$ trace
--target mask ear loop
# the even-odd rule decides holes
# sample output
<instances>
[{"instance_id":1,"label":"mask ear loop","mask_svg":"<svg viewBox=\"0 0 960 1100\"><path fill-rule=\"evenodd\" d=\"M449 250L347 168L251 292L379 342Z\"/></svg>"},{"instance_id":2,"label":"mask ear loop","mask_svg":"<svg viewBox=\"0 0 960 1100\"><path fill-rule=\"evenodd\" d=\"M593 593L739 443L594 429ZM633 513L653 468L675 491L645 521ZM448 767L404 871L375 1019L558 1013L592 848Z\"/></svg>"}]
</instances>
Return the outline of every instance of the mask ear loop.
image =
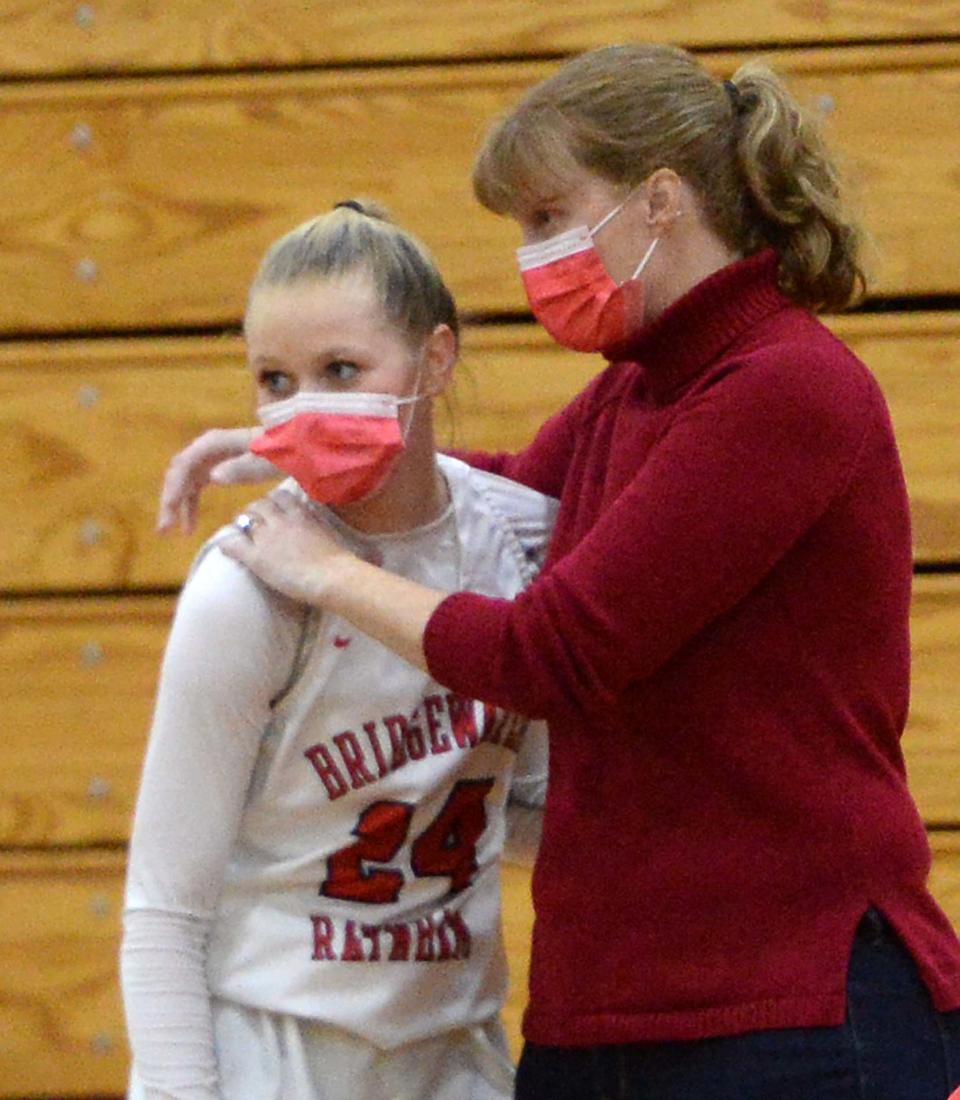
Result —
<instances>
[{"instance_id":1,"label":"mask ear loop","mask_svg":"<svg viewBox=\"0 0 960 1100\"><path fill-rule=\"evenodd\" d=\"M632 191L620 204L616 206L606 215L592 228L588 230L588 234L592 238L607 224L618 214L622 211L627 202L632 196Z\"/></svg>"},{"instance_id":2,"label":"mask ear loop","mask_svg":"<svg viewBox=\"0 0 960 1100\"><path fill-rule=\"evenodd\" d=\"M647 265L655 249L659 243L661 238L657 236L651 243L631 277L626 282L635 280L642 272Z\"/></svg>"},{"instance_id":3,"label":"mask ear loop","mask_svg":"<svg viewBox=\"0 0 960 1100\"><path fill-rule=\"evenodd\" d=\"M424 368L422 353L418 364L413 394L395 399L399 421L399 410L400 406L413 405L428 398L432 395L419 392ZM416 412L412 411L405 425L401 424L401 437L405 445Z\"/></svg>"},{"instance_id":4,"label":"mask ear loop","mask_svg":"<svg viewBox=\"0 0 960 1100\"><path fill-rule=\"evenodd\" d=\"M588 230L588 235L592 238L609 222L621 212L627 204L641 188L644 184L640 183L630 190L621 203L608 212L594 227Z\"/></svg>"},{"instance_id":5,"label":"mask ear loop","mask_svg":"<svg viewBox=\"0 0 960 1100\"><path fill-rule=\"evenodd\" d=\"M622 210L628 202L642 185L638 185L625 197L623 201L604 216L593 228L588 231L591 239ZM625 282L630 282L637 278L646 266L661 238L657 237L652 242L632 275Z\"/></svg>"}]
</instances>

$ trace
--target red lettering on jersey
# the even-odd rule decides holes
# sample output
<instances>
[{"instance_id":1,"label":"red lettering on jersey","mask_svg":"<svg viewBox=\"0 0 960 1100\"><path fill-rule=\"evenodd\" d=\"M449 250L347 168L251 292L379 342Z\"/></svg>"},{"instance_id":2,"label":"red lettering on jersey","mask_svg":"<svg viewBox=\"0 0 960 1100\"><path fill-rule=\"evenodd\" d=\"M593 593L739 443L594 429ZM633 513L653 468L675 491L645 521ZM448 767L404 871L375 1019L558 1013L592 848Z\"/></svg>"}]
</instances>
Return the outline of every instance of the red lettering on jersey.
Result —
<instances>
[{"instance_id":1,"label":"red lettering on jersey","mask_svg":"<svg viewBox=\"0 0 960 1100\"><path fill-rule=\"evenodd\" d=\"M371 950L367 961L377 961L381 960L380 941L381 926L364 924L361 928L362 935L371 941Z\"/></svg>"},{"instance_id":2,"label":"red lettering on jersey","mask_svg":"<svg viewBox=\"0 0 960 1100\"><path fill-rule=\"evenodd\" d=\"M341 756L350 776L353 789L360 789L376 781L376 777L367 770L362 747L352 731L348 730L334 736L333 740L340 752Z\"/></svg>"},{"instance_id":3,"label":"red lettering on jersey","mask_svg":"<svg viewBox=\"0 0 960 1100\"><path fill-rule=\"evenodd\" d=\"M352 639L348 636L336 635L333 641L333 645L338 648L343 648L349 645Z\"/></svg>"},{"instance_id":4,"label":"red lettering on jersey","mask_svg":"<svg viewBox=\"0 0 960 1100\"><path fill-rule=\"evenodd\" d=\"M333 801L347 793L348 787L346 781L334 761L328 749L322 744L318 743L305 751L304 755L311 761L328 794L329 800Z\"/></svg>"},{"instance_id":5,"label":"red lettering on jersey","mask_svg":"<svg viewBox=\"0 0 960 1100\"><path fill-rule=\"evenodd\" d=\"M313 949L312 960L335 960L336 956L332 947L333 923L327 915L315 914L310 916L313 928Z\"/></svg>"},{"instance_id":6,"label":"red lettering on jersey","mask_svg":"<svg viewBox=\"0 0 960 1100\"><path fill-rule=\"evenodd\" d=\"M474 707L474 701L449 692L446 696L447 707L454 739L460 748L471 748L477 744L478 737Z\"/></svg>"},{"instance_id":7,"label":"red lettering on jersey","mask_svg":"<svg viewBox=\"0 0 960 1100\"><path fill-rule=\"evenodd\" d=\"M409 923L359 924L352 919L337 921L326 914L312 914L313 944L313 960L325 962L406 962L413 961L431 963L469 959L471 952L472 937L465 920L457 910L445 908L441 914L434 914ZM386 952L385 934L391 937L390 950Z\"/></svg>"},{"instance_id":8,"label":"red lettering on jersey","mask_svg":"<svg viewBox=\"0 0 960 1100\"><path fill-rule=\"evenodd\" d=\"M445 923L453 932L456 940L456 946L453 957L457 959L466 959L470 957L471 951L471 935L468 927L462 916L458 911L448 909L444 911Z\"/></svg>"},{"instance_id":9,"label":"red lettering on jersey","mask_svg":"<svg viewBox=\"0 0 960 1100\"><path fill-rule=\"evenodd\" d=\"M434 944L434 936L435 930L433 922L430 916L416 920L417 945L415 959L417 961L433 961L435 957Z\"/></svg>"},{"instance_id":10,"label":"red lettering on jersey","mask_svg":"<svg viewBox=\"0 0 960 1100\"><path fill-rule=\"evenodd\" d=\"M407 762L405 734L407 724L404 715L392 715L384 718L383 721L387 729L392 750L391 771L397 770Z\"/></svg>"},{"instance_id":11,"label":"red lettering on jersey","mask_svg":"<svg viewBox=\"0 0 960 1100\"><path fill-rule=\"evenodd\" d=\"M378 778L384 778L388 773L388 768L378 739L376 733L376 722L367 722L363 724L363 729L371 745L378 768Z\"/></svg>"},{"instance_id":12,"label":"red lettering on jersey","mask_svg":"<svg viewBox=\"0 0 960 1100\"><path fill-rule=\"evenodd\" d=\"M483 702L483 728L480 740L487 743L499 744L507 715L508 714L490 703Z\"/></svg>"},{"instance_id":13,"label":"red lettering on jersey","mask_svg":"<svg viewBox=\"0 0 960 1100\"><path fill-rule=\"evenodd\" d=\"M434 694L424 697L424 708L430 743L430 750L433 755L451 751L451 743L449 737L446 733L439 735L442 727L438 716L444 712L444 701L442 696Z\"/></svg>"},{"instance_id":14,"label":"red lettering on jersey","mask_svg":"<svg viewBox=\"0 0 960 1100\"><path fill-rule=\"evenodd\" d=\"M356 931L356 923L352 920L348 920L345 925L344 932L344 946L340 957L342 961L365 961L362 942Z\"/></svg>"},{"instance_id":15,"label":"red lettering on jersey","mask_svg":"<svg viewBox=\"0 0 960 1100\"><path fill-rule=\"evenodd\" d=\"M407 961L410 955L411 939L409 928L403 924L393 924L384 926L385 930L392 934L392 944L389 956L389 961Z\"/></svg>"},{"instance_id":16,"label":"red lettering on jersey","mask_svg":"<svg viewBox=\"0 0 960 1100\"><path fill-rule=\"evenodd\" d=\"M422 728L418 720L419 707L411 715L404 732L406 740L408 755L410 760L419 760L424 758L426 754L426 748Z\"/></svg>"},{"instance_id":17,"label":"red lettering on jersey","mask_svg":"<svg viewBox=\"0 0 960 1100\"><path fill-rule=\"evenodd\" d=\"M437 944L437 948L436 961L447 961L453 957L452 945L448 934L446 916L446 910L443 919L439 920L435 926L435 932Z\"/></svg>"}]
</instances>

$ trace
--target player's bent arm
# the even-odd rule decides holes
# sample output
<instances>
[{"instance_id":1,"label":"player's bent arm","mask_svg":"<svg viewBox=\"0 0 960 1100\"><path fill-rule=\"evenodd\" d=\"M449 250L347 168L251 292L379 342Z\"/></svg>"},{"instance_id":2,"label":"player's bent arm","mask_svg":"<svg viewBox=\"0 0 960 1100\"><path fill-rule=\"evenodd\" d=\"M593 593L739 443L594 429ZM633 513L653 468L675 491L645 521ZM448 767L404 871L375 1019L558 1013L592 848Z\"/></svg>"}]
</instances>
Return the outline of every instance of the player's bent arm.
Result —
<instances>
[{"instance_id":1,"label":"player's bent arm","mask_svg":"<svg viewBox=\"0 0 960 1100\"><path fill-rule=\"evenodd\" d=\"M122 986L135 1072L147 1098L210 1100L219 1096L205 963L207 932L216 906L272 700L284 683L297 643L303 613L267 591L249 574L212 549L204 558L182 594L166 653L135 816L128 867L121 966Z\"/></svg>"}]
</instances>

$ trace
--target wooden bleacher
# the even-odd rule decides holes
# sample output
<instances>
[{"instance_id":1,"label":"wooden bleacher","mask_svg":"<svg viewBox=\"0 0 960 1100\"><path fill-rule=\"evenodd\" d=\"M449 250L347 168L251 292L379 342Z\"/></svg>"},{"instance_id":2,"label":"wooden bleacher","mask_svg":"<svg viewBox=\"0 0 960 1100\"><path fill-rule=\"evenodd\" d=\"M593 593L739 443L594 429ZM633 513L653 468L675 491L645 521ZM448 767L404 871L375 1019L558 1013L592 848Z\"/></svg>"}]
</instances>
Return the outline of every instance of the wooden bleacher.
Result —
<instances>
[{"instance_id":1,"label":"wooden bleacher","mask_svg":"<svg viewBox=\"0 0 960 1100\"><path fill-rule=\"evenodd\" d=\"M432 247L463 310L478 315L526 308L512 257L517 235L509 223L482 210L470 197L469 168L487 122L551 69L551 63L518 61L477 64L157 78L17 82L0 86L5 141L0 156L6 185L4 218L0 226L0 335L235 325L254 266L266 242L341 198L372 191ZM952 294L957 280L953 233L960 218L954 155L960 136L960 40L955 44L778 51L765 54L788 75L802 100L825 112L874 238L875 293L888 296ZM715 72L729 73L741 58L733 53L708 55Z\"/></svg>"},{"instance_id":2,"label":"wooden bleacher","mask_svg":"<svg viewBox=\"0 0 960 1100\"><path fill-rule=\"evenodd\" d=\"M829 7L782 0L711 0L685 5L457 0L429 11L411 0L376 0L356 5L179 0L82 4L0 0L0 164L6 187L0 235L0 404L5 440L0 491L6 521L0 548L0 684L6 717L0 762L0 1098L122 1095L128 1065L115 972L124 853L159 661L176 591L201 537L236 513L248 490L211 493L196 539L160 539L152 533L156 496L166 457L204 426L246 422L251 399L237 328L250 275L265 245L296 222L351 194L375 194L430 244L469 316L453 429L458 445L517 447L591 376L598 362L556 349L534 325L495 321L524 311L511 227L478 208L469 195L469 165L486 123L564 55L611 41L652 38L697 47L719 75L758 52L780 67L805 102L824 113L875 241L875 297L886 309L830 320L878 376L890 403L907 473L915 522L914 699L905 744L912 784L935 850L933 889L960 926L960 386L960 186L955 165L960 123L960 3L841 0ZM517 1050L530 922L527 870L505 868L505 907L513 986L507 1020Z\"/></svg>"},{"instance_id":3,"label":"wooden bleacher","mask_svg":"<svg viewBox=\"0 0 960 1100\"><path fill-rule=\"evenodd\" d=\"M345 5L306 6L301 0L238 0L226 6L193 0L102 0L89 4L46 1L30 5L6 1L0 11L0 69L11 76L24 77L248 69L378 62L446 61L571 54L603 44L633 40L670 42L700 49L798 45L942 40L957 36L960 6L955 0L919 3L914 0L835 0L828 9L811 0L701 0L676 7L657 0L596 0L587 7L576 0L557 0L548 7L519 0L452 0L425 15L420 0L366 0L361 9Z\"/></svg>"}]
</instances>

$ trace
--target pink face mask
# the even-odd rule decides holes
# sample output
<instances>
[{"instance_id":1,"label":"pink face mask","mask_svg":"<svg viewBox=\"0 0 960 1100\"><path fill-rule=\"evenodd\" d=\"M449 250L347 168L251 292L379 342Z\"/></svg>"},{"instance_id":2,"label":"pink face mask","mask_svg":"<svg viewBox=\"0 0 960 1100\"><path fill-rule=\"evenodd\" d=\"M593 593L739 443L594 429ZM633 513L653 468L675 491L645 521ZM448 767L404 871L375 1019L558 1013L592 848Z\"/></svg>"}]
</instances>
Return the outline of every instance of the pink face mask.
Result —
<instances>
[{"instance_id":1,"label":"pink face mask","mask_svg":"<svg viewBox=\"0 0 960 1100\"><path fill-rule=\"evenodd\" d=\"M399 406L422 399L418 396L402 398L387 394L307 392L259 407L258 415L266 430L249 448L296 479L311 498L320 503L339 505L355 502L369 495L383 483L405 444L399 420Z\"/></svg>"},{"instance_id":2,"label":"pink face mask","mask_svg":"<svg viewBox=\"0 0 960 1100\"><path fill-rule=\"evenodd\" d=\"M558 343L577 351L604 352L626 342L643 326L645 284L639 278L660 239L654 239L630 279L619 285L608 274L593 243L594 235L624 208L622 202L592 228L580 226L536 244L518 248L517 254L521 275L531 308L537 319Z\"/></svg>"}]
</instances>

